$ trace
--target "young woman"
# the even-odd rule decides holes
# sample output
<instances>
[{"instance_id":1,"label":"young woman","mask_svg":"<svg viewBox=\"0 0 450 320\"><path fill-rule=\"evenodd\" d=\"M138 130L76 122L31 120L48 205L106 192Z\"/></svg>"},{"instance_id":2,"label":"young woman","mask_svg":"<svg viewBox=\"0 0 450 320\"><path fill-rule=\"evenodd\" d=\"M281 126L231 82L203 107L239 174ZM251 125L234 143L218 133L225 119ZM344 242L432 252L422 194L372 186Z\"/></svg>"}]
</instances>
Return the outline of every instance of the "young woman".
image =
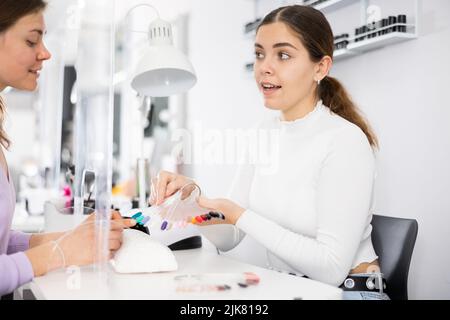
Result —
<instances>
[{"instance_id":1,"label":"young woman","mask_svg":"<svg viewBox=\"0 0 450 320\"><path fill-rule=\"evenodd\" d=\"M95 258L95 237L94 216L89 217L83 224L71 231L65 233L37 234L33 235L10 231L15 203L15 193L2 148L8 149L10 142L4 131L3 124L6 106L0 97L0 296L11 293L20 286L32 280L33 276L39 276L57 268L72 265L85 265L93 263ZM47 4L41 0L0 0L0 93L8 86L21 90L31 91L36 89L38 76L44 61L50 59L51 55L44 45L43 38L45 27L43 12ZM134 223L130 221L123 221L118 213L112 213L114 221L111 225L109 247L111 254L120 248L123 228Z\"/></svg>"},{"instance_id":2,"label":"young woman","mask_svg":"<svg viewBox=\"0 0 450 320\"><path fill-rule=\"evenodd\" d=\"M377 257L371 242L371 203L374 179L374 150L377 146L377 139L340 83L328 75L333 61L333 34L329 23L320 11L304 6L294 5L279 8L268 14L261 23L256 33L254 76L267 108L280 110L280 116L264 123L259 127L265 129L277 129L280 134L278 169L274 174L264 174L261 165L246 165L241 167L235 180L229 199L199 199L199 204L213 211L222 212L226 217L225 224L233 225L227 229L219 225L200 228L203 234L215 244L220 251L227 251L240 244L245 235L250 236L256 244L251 252L263 252L267 264L274 269L307 277L344 288L344 299L389 299L385 293L380 293L381 282ZM161 172L155 186L157 191L155 203L159 203L191 180L189 178L166 172Z\"/></svg>"}]
</instances>

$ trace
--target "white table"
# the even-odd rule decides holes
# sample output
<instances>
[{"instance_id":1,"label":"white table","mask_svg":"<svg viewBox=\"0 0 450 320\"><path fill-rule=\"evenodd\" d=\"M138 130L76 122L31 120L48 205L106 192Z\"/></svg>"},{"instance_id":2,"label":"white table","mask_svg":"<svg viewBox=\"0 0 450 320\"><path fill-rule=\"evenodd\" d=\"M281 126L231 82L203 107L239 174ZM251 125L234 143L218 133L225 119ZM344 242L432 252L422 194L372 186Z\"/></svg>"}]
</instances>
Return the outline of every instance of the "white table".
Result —
<instances>
[{"instance_id":1,"label":"white table","mask_svg":"<svg viewBox=\"0 0 450 320\"><path fill-rule=\"evenodd\" d=\"M230 299L245 300L326 299L341 299L342 295L341 289L319 282L304 278L290 275L239 262L217 254L213 251L204 248L174 252L179 267L176 272L144 274L118 274L111 270L108 275L108 281L100 280L97 273L93 271L93 267L84 267L75 273L69 273L65 270L58 270L41 277L36 278L27 286L37 299L54 299L63 300L92 299L107 300L111 299L154 300L226 300ZM260 284L243 288L234 285L231 290L202 293L196 292L176 292L176 288L181 284L174 277L187 274L234 274L252 271L260 277Z\"/></svg>"}]
</instances>

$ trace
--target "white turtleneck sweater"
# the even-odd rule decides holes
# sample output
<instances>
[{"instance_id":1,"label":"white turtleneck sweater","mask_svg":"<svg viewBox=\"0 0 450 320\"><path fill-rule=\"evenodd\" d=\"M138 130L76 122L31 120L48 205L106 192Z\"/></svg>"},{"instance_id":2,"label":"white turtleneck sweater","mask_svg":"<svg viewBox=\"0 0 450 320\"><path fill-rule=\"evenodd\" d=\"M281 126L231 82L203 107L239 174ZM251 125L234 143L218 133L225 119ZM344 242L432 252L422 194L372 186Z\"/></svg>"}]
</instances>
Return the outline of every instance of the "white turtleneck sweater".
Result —
<instances>
[{"instance_id":1,"label":"white turtleneck sweater","mask_svg":"<svg viewBox=\"0 0 450 320\"><path fill-rule=\"evenodd\" d=\"M377 259L371 240L371 207L375 168L373 151L365 135L360 128L332 112L319 101L314 110L303 118L290 122L282 121L276 118L265 121L258 128L264 130L275 130L279 135L277 147L271 150L277 150L278 156L276 169L267 170L267 165L255 164L247 164L240 167L233 184L229 198L246 209L235 225L217 225L200 227L200 231L221 251L228 251L240 244L245 235L251 236L252 244L245 249L260 255L269 267L279 270L308 276L313 279L337 286L343 282L351 269L364 262L371 262Z\"/></svg>"}]
</instances>

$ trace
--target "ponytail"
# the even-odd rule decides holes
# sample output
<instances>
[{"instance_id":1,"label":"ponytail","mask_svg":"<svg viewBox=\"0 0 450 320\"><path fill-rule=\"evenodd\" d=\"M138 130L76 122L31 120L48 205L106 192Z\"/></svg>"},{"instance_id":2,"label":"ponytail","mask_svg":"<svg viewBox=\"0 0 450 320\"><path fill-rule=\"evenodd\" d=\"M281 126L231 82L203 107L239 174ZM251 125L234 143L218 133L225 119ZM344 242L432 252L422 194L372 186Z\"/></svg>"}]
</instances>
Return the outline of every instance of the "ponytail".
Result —
<instances>
[{"instance_id":1,"label":"ponytail","mask_svg":"<svg viewBox=\"0 0 450 320\"><path fill-rule=\"evenodd\" d=\"M10 141L7 136L3 128L3 123L5 116L5 111L6 113L5 106L1 97L0 98L0 145L1 145L6 149L8 149L10 145Z\"/></svg>"},{"instance_id":2,"label":"ponytail","mask_svg":"<svg viewBox=\"0 0 450 320\"><path fill-rule=\"evenodd\" d=\"M378 140L367 121L353 102L345 89L337 79L327 76L321 82L319 86L319 96L322 100L323 104L329 108L334 113L358 126L364 133L373 149L378 149Z\"/></svg>"}]
</instances>

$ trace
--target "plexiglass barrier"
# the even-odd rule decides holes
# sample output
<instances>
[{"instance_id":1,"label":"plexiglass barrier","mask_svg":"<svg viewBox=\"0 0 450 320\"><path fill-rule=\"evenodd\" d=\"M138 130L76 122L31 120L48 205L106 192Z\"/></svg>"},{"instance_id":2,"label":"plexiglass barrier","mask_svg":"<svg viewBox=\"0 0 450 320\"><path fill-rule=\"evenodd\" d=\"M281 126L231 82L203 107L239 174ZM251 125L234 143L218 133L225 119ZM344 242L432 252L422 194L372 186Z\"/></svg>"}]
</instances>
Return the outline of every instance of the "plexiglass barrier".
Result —
<instances>
[{"instance_id":1,"label":"plexiglass barrier","mask_svg":"<svg viewBox=\"0 0 450 320\"><path fill-rule=\"evenodd\" d=\"M78 53L76 62L77 82L76 80L77 102L75 116L75 138L74 145L75 167L74 210L75 215L83 215L85 193L84 178L87 171L92 171L95 175L93 194L95 200L96 224L96 242L98 255L96 262L97 269L101 274L106 270L108 258L108 239L111 210L112 159L113 149L113 84L114 50L114 16L115 0L96 0L94 1L84 1L81 10L80 28L78 43Z\"/></svg>"}]
</instances>

